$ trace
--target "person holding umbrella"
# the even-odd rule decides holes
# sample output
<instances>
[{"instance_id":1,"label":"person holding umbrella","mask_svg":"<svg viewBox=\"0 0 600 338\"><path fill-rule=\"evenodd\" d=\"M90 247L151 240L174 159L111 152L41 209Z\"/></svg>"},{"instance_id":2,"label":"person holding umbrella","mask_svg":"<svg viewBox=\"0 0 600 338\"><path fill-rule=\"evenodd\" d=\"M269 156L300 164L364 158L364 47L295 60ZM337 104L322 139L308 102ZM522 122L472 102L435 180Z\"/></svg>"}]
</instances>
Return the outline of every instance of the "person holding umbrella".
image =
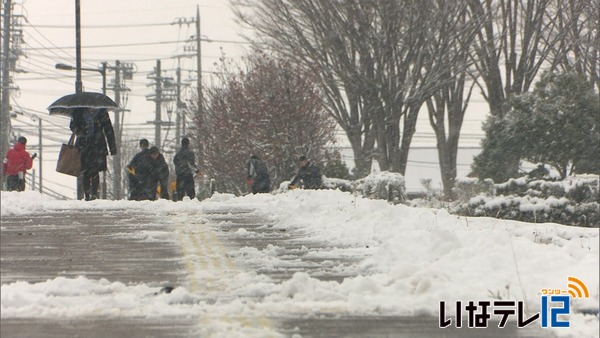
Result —
<instances>
[{"instance_id":1,"label":"person holding umbrella","mask_svg":"<svg viewBox=\"0 0 600 338\"><path fill-rule=\"evenodd\" d=\"M82 184L86 200L91 200L98 197L99 177L97 172L106 170L107 142L112 156L117 154L115 135L107 110L115 110L119 109L118 105L110 98L104 94L91 92L77 92L59 98L47 108L51 114L65 115L71 118L70 128L77 136L76 146L81 151L81 174ZM78 187L78 198L80 198L80 192Z\"/></svg>"},{"instance_id":2,"label":"person holding umbrella","mask_svg":"<svg viewBox=\"0 0 600 338\"><path fill-rule=\"evenodd\" d=\"M90 108L77 108L72 111L71 116L70 129L74 132L77 137L75 144L80 150L81 154L82 188L87 202L98 198L99 180L99 172L107 169L107 156L109 148L111 156L117 154L115 134L113 128L107 109L103 108L98 109Z\"/></svg>"}]
</instances>

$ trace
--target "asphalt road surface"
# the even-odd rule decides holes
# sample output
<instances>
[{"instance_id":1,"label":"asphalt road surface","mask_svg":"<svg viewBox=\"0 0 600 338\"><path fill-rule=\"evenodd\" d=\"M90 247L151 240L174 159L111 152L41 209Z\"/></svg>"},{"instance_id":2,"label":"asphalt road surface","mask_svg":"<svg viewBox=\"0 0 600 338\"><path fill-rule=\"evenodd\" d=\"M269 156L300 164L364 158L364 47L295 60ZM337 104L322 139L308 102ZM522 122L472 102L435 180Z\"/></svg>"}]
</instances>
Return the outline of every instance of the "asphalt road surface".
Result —
<instances>
[{"instance_id":1,"label":"asphalt road surface","mask_svg":"<svg viewBox=\"0 0 600 338\"><path fill-rule=\"evenodd\" d=\"M210 294L214 302L219 302L218 284L224 280L194 280L190 277L195 265L185 261L182 246L172 241L155 241L151 243L135 240L136 234L146 229L151 223L153 231L174 231L176 227L167 215L157 218L142 211L120 210L61 211L44 214L9 216L1 215L0 267L2 284L20 281L41 282L58 277L74 277L82 275L89 279L104 278L112 282L137 283L160 286L186 286L196 292ZM327 266L351 265L361 257L327 257L333 264L324 265L322 260L306 254L306 249L327 252L327 243L303 242L301 234L270 227L269 219L243 209L213 210L203 216L209 223L202 232L191 234L181 240L193 242L202 269L221 269L231 262L281 281L288 279L296 272L305 272L314 278L340 281L349 276ZM521 329L512 328L464 329L438 327L438 318L422 317L356 316L332 312L293 317L276 313L269 314L267 318L243 318L233 315L223 320L238 321L243 325L271 325L276 336L287 337L541 337L547 337L547 333L536 327ZM220 334L203 333L198 329L206 320L222 320L208 314L194 316L147 318L110 316L75 318L1 318L0 333L1 338L18 337L216 337ZM254 266L235 257L221 257L237 248L250 247L260 250L269 245L276 245L284 249L277 252L278 258L289 262L283 267ZM254 232L256 236L234 236L239 228ZM131 236L117 236L113 234L128 234Z\"/></svg>"}]
</instances>

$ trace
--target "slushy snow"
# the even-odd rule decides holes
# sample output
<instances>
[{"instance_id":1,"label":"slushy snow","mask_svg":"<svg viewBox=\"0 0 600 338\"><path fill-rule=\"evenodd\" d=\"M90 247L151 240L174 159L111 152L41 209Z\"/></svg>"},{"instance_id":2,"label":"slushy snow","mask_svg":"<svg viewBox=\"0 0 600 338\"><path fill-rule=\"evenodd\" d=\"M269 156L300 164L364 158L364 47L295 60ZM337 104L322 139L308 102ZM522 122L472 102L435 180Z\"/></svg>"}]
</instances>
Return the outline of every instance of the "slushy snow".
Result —
<instances>
[{"instance_id":1,"label":"slushy snow","mask_svg":"<svg viewBox=\"0 0 600 338\"><path fill-rule=\"evenodd\" d=\"M34 192L15 193L2 191L2 215L23 215L87 209L106 211L124 208L143 211L155 216L180 226L172 232L157 232L150 228L141 230L137 236L151 246L153 241L178 241L177 233L202 227L202 215L219 209L244 210L269 220L273 227L300 234L304 242L326 242L331 249L326 252L312 252L303 246L303 254L325 258L322 264L334 264L326 255L360 258L353 265L328 266L349 276L340 281L320 280L304 272L298 272L288 279L276 281L250 267L286 265L277 255L283 249L271 244L263 249L243 247L227 253L237 267L235 272L225 276L207 276L208 272L199 270L197 278L228 278L213 295L180 285L168 294L158 294L160 287L141 284L129 285L104 279L90 280L83 276L72 278L59 277L40 283L15 282L1 285L1 318L38 317L43 318L95 316L183 316L201 313L214 315L241 314L291 316L318 312L354 315L411 316L439 316L440 301L447 301L447 317L453 314L455 301L504 300L524 301L529 316L540 311L542 288L567 289L567 278L573 276L584 282L591 296L586 299L572 299L568 329L547 329L557 336L599 337L599 229L549 224L536 224L487 218L458 217L440 209L417 208L358 197L348 193L330 190L314 191L295 190L279 194L262 194L239 197L218 193L208 200L175 202L165 200L141 202L127 201L58 201ZM252 238L256 233L240 228L229 235ZM209 224L204 231L215 231L228 224ZM180 240L184 252L190 252L192 244Z\"/></svg>"}]
</instances>

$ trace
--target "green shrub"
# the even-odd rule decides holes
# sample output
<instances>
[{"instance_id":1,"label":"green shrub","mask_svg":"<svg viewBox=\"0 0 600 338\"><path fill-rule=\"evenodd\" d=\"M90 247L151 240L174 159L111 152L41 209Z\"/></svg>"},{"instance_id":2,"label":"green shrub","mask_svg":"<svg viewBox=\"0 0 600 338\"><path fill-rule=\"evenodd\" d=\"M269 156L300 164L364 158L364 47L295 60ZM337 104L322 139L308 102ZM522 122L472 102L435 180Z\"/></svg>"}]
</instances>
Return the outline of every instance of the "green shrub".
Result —
<instances>
[{"instance_id":1,"label":"green shrub","mask_svg":"<svg viewBox=\"0 0 600 338\"><path fill-rule=\"evenodd\" d=\"M551 222L569 225L600 227L600 193L598 176L591 175L576 177L569 177L562 181L548 181L538 180L530 181L526 178L511 179L504 183L489 186L489 182L480 182L476 179L460 179L456 186L456 192L460 199L450 206L450 212L466 216L484 216L538 223L543 222Z\"/></svg>"}]
</instances>

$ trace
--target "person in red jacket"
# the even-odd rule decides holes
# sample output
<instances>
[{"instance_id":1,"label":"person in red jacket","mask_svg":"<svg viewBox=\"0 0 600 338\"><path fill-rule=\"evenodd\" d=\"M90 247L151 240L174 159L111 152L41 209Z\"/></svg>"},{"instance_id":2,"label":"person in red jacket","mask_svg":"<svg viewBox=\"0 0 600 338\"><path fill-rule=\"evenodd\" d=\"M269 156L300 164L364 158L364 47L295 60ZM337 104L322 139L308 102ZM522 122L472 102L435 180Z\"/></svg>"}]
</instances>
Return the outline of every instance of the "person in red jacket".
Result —
<instances>
[{"instance_id":1,"label":"person in red jacket","mask_svg":"<svg viewBox=\"0 0 600 338\"><path fill-rule=\"evenodd\" d=\"M25 175L27 170L32 168L32 161L36 156L35 152L32 157L25 149L27 141L26 137L20 136L13 148L8 151L2 165L2 170L3 176L6 176L7 188L10 191L25 191Z\"/></svg>"}]
</instances>

